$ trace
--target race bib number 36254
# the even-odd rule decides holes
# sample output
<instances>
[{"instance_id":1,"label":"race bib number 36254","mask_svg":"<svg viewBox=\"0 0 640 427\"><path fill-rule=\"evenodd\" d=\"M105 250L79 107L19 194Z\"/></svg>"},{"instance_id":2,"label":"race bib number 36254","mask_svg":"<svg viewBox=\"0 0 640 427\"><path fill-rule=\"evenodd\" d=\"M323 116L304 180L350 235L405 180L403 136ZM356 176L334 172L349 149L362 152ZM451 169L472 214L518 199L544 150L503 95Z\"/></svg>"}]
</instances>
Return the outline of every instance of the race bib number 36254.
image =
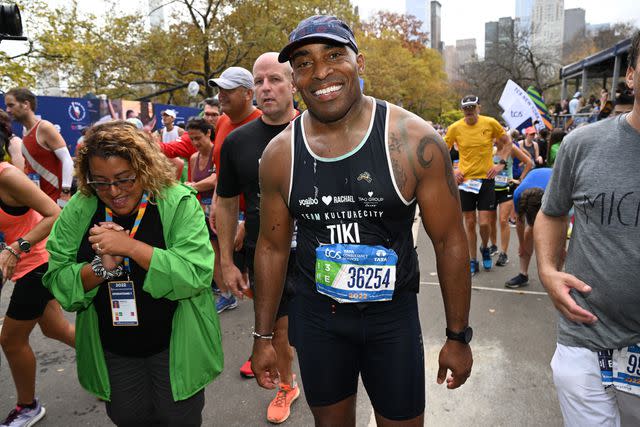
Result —
<instances>
[{"instance_id":1,"label":"race bib number 36254","mask_svg":"<svg viewBox=\"0 0 640 427\"><path fill-rule=\"evenodd\" d=\"M341 303L387 301L392 299L395 287L397 255L393 250L378 246L342 244L322 245L316 249L316 290L320 293L328 296Z\"/></svg>"}]
</instances>

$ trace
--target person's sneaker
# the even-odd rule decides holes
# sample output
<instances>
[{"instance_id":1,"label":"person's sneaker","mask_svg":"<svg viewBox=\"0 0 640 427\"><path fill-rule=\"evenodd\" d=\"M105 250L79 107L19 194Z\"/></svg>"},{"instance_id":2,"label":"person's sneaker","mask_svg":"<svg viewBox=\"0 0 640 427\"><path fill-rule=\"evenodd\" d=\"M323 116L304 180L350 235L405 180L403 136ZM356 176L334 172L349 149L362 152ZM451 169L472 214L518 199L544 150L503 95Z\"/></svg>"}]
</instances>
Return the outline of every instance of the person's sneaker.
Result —
<instances>
[{"instance_id":1,"label":"person's sneaker","mask_svg":"<svg viewBox=\"0 0 640 427\"><path fill-rule=\"evenodd\" d=\"M34 398L35 408L15 406L17 407L11 411L8 416L2 424L0 424L1 427L27 427L32 426L44 417L46 412L45 408L41 405L39 400Z\"/></svg>"},{"instance_id":2,"label":"person's sneaker","mask_svg":"<svg viewBox=\"0 0 640 427\"><path fill-rule=\"evenodd\" d=\"M528 285L528 276L521 273L518 274L518 275L509 280L505 283L505 287L514 289L517 288L523 287Z\"/></svg>"},{"instance_id":3,"label":"person's sneaker","mask_svg":"<svg viewBox=\"0 0 640 427\"><path fill-rule=\"evenodd\" d=\"M509 226L513 228L517 227L516 226L516 221L511 219L510 217L508 221L509 222Z\"/></svg>"},{"instance_id":4,"label":"person's sneaker","mask_svg":"<svg viewBox=\"0 0 640 427\"><path fill-rule=\"evenodd\" d=\"M276 395L270 404L267 410L267 420L272 423L277 424L283 423L290 415L292 403L299 397L300 391L298 386L295 381L295 375L292 385L284 384L280 384Z\"/></svg>"},{"instance_id":5,"label":"person's sneaker","mask_svg":"<svg viewBox=\"0 0 640 427\"><path fill-rule=\"evenodd\" d=\"M217 313L220 313L226 310L235 309L238 305L237 301L234 295L230 295L228 298L221 294L217 299L216 306Z\"/></svg>"},{"instance_id":6,"label":"person's sneaker","mask_svg":"<svg viewBox=\"0 0 640 427\"><path fill-rule=\"evenodd\" d=\"M509 262L507 254L504 252L500 252L497 259L496 264L498 266L504 266Z\"/></svg>"},{"instance_id":7,"label":"person's sneaker","mask_svg":"<svg viewBox=\"0 0 640 427\"><path fill-rule=\"evenodd\" d=\"M473 259L471 260L470 261L470 265L471 275L472 277L479 273L479 263L477 260Z\"/></svg>"},{"instance_id":8,"label":"person's sneaker","mask_svg":"<svg viewBox=\"0 0 640 427\"><path fill-rule=\"evenodd\" d=\"M497 245L494 244L489 247L491 257L492 256L494 256L498 254L499 252Z\"/></svg>"},{"instance_id":9,"label":"person's sneaker","mask_svg":"<svg viewBox=\"0 0 640 427\"><path fill-rule=\"evenodd\" d=\"M482 248L481 246L480 250L482 255L482 260L483 268L486 270L490 270L492 267L492 260L490 250L489 248Z\"/></svg>"},{"instance_id":10,"label":"person's sneaker","mask_svg":"<svg viewBox=\"0 0 640 427\"><path fill-rule=\"evenodd\" d=\"M252 370L251 365L251 358L250 358L241 366L240 371L240 373L243 378L254 378L255 376Z\"/></svg>"}]
</instances>

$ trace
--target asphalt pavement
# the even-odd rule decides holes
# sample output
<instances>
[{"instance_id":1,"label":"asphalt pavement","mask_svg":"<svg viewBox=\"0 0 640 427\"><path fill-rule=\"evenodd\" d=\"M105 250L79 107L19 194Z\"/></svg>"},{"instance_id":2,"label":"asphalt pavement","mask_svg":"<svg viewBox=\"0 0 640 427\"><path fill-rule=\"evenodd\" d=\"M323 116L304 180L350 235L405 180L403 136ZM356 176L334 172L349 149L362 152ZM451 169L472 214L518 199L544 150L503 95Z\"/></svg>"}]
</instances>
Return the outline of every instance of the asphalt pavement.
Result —
<instances>
[{"instance_id":1,"label":"asphalt pavement","mask_svg":"<svg viewBox=\"0 0 640 427\"><path fill-rule=\"evenodd\" d=\"M457 390L447 390L445 386L436 384L437 362L438 353L444 342L445 319L432 246L425 233L421 229L418 248L421 268L421 285L419 303L425 350L427 405L425 414L426 426L561 426L562 420L549 365L555 346L556 337L555 324L556 313L538 279L534 259L530 269L530 285L522 290L508 290L503 282L518 273L517 240L513 229L509 253L510 263L487 272L483 271L474 278L470 322L474 329L472 348L474 359L473 371L467 383ZM267 426L266 409L275 392L260 388L255 381L240 378L239 367L249 356L252 342L253 304L245 299L238 308L221 314L226 369L206 390L206 402L203 415L203 426ZM62 344L43 337L37 326L31 337L31 344L37 356L37 393L47 410L47 415L37 426L110 426L103 404L80 387L77 380L74 351ZM15 403L16 394L6 360L3 353L0 357L0 417L4 418ZM292 414L285 426L313 426L313 418L302 394L293 407ZM364 388L360 383L357 407L357 426L375 426L372 409ZM0 295L0 326L7 307L13 285L7 284ZM74 315L69 313L68 317L72 322Z\"/></svg>"}]
</instances>

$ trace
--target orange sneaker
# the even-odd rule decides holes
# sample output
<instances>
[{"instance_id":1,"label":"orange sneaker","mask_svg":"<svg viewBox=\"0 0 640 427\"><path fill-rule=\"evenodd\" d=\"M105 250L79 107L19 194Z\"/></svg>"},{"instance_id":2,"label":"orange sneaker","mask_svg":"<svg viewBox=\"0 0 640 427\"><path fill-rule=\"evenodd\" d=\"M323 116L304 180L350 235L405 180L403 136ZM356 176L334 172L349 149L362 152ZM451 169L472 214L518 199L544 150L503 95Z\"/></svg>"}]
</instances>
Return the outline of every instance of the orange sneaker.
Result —
<instances>
[{"instance_id":1,"label":"orange sneaker","mask_svg":"<svg viewBox=\"0 0 640 427\"><path fill-rule=\"evenodd\" d=\"M255 376L252 370L251 365L251 358L250 358L241 366L240 371L241 376L245 378L254 378Z\"/></svg>"},{"instance_id":2,"label":"orange sneaker","mask_svg":"<svg viewBox=\"0 0 640 427\"><path fill-rule=\"evenodd\" d=\"M295 376L292 385L284 384L280 384L277 394L270 404L267 410L267 418L270 423L279 424L287 420L290 414L292 404L300 396L300 390L295 381Z\"/></svg>"}]
</instances>

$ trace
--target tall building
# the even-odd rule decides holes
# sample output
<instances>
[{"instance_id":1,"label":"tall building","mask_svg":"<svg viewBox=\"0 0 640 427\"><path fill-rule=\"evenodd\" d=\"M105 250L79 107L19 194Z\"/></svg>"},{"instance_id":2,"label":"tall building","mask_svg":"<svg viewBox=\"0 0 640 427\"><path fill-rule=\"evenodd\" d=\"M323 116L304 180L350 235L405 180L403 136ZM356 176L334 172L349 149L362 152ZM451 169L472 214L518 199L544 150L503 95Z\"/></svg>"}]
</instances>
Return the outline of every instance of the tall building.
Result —
<instances>
[{"instance_id":1,"label":"tall building","mask_svg":"<svg viewBox=\"0 0 640 427\"><path fill-rule=\"evenodd\" d=\"M517 30L522 33L529 34L531 31L531 25L533 12L534 0L516 0L516 6L515 17L518 22Z\"/></svg>"},{"instance_id":2,"label":"tall building","mask_svg":"<svg viewBox=\"0 0 640 427\"><path fill-rule=\"evenodd\" d=\"M475 38L471 39L466 39L456 40L456 49L459 68L470 62L477 61L478 57L477 54L476 39Z\"/></svg>"},{"instance_id":3,"label":"tall building","mask_svg":"<svg viewBox=\"0 0 640 427\"><path fill-rule=\"evenodd\" d=\"M514 26L516 21L510 17L502 17L497 21L485 22L485 59L495 59L499 57L501 49L503 49L511 44L514 36Z\"/></svg>"},{"instance_id":4,"label":"tall building","mask_svg":"<svg viewBox=\"0 0 640 427\"><path fill-rule=\"evenodd\" d=\"M498 41L499 27L498 22L495 21L485 22L484 55L485 59L491 59L496 57L498 49Z\"/></svg>"},{"instance_id":5,"label":"tall building","mask_svg":"<svg viewBox=\"0 0 640 427\"><path fill-rule=\"evenodd\" d=\"M430 13L429 0L405 0L405 13L408 15L413 15L422 22L421 31L430 34L430 41L431 39L431 24ZM429 42L428 47L432 46Z\"/></svg>"},{"instance_id":6,"label":"tall building","mask_svg":"<svg viewBox=\"0 0 640 427\"><path fill-rule=\"evenodd\" d=\"M443 53L443 57L445 65L445 71L448 77L448 81L453 81L460 80L461 77L459 71L460 66L459 64L457 51L455 45L450 45L445 47Z\"/></svg>"},{"instance_id":7,"label":"tall building","mask_svg":"<svg viewBox=\"0 0 640 427\"><path fill-rule=\"evenodd\" d=\"M585 9L580 8L576 8L572 9L565 9L564 14L563 43L563 62L566 62L575 56L575 52L576 46L579 46L580 42L586 35Z\"/></svg>"},{"instance_id":8,"label":"tall building","mask_svg":"<svg viewBox=\"0 0 640 427\"><path fill-rule=\"evenodd\" d=\"M514 36L514 26L515 22L513 18L509 17L503 17L499 18L498 25L498 43L502 46L508 45L512 43Z\"/></svg>"},{"instance_id":9,"label":"tall building","mask_svg":"<svg viewBox=\"0 0 640 427\"><path fill-rule=\"evenodd\" d=\"M430 38L431 48L436 49L442 53L444 48L443 44L441 40L441 6L440 2L436 0L432 0L430 4L431 5L430 20L431 33Z\"/></svg>"},{"instance_id":10,"label":"tall building","mask_svg":"<svg viewBox=\"0 0 640 427\"><path fill-rule=\"evenodd\" d=\"M564 10L564 17L563 42L566 44L572 42L577 37L585 37L586 31L585 10L581 8L574 8Z\"/></svg>"},{"instance_id":11,"label":"tall building","mask_svg":"<svg viewBox=\"0 0 640 427\"><path fill-rule=\"evenodd\" d=\"M537 53L546 56L547 59L558 64L561 62L564 26L564 0L536 0L534 4L532 19L532 50Z\"/></svg>"}]
</instances>

